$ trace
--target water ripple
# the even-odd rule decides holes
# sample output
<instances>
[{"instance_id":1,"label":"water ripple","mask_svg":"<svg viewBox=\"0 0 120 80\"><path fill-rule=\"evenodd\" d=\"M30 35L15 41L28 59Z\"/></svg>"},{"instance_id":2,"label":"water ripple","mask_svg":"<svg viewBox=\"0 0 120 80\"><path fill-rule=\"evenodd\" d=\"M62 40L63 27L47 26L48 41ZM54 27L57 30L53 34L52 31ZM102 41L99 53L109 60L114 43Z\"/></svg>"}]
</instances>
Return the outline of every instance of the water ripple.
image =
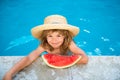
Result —
<instances>
[{"instance_id":1,"label":"water ripple","mask_svg":"<svg viewBox=\"0 0 120 80\"><path fill-rule=\"evenodd\" d=\"M31 36L23 36L21 37L16 39L10 42L9 45L5 50L5 51L17 46L28 43L29 42L35 39Z\"/></svg>"}]
</instances>

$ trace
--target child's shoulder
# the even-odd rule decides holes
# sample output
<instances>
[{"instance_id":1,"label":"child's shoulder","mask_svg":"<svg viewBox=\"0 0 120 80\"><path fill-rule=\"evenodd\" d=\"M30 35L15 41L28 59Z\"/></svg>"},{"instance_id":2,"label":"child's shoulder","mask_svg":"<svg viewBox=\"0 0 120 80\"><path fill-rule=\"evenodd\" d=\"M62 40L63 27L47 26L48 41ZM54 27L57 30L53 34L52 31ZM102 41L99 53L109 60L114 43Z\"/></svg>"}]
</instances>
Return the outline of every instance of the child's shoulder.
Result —
<instances>
[{"instance_id":1,"label":"child's shoulder","mask_svg":"<svg viewBox=\"0 0 120 80\"><path fill-rule=\"evenodd\" d=\"M46 51L45 48L43 48L40 44L36 49L37 51L42 52Z\"/></svg>"},{"instance_id":2,"label":"child's shoulder","mask_svg":"<svg viewBox=\"0 0 120 80\"><path fill-rule=\"evenodd\" d=\"M76 46L76 43L73 41L71 41L70 46Z\"/></svg>"},{"instance_id":3,"label":"child's shoulder","mask_svg":"<svg viewBox=\"0 0 120 80\"><path fill-rule=\"evenodd\" d=\"M37 49L41 52L45 52L50 53L50 51L46 49L40 45L39 45Z\"/></svg>"}]
</instances>

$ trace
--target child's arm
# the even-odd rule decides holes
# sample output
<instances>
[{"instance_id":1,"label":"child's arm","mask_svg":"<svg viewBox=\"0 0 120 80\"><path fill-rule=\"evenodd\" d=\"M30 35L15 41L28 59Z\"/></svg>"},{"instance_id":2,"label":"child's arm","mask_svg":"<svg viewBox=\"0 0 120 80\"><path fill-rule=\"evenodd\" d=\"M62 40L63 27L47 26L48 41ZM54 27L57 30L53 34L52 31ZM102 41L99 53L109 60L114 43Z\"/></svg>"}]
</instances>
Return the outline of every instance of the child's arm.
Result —
<instances>
[{"instance_id":1,"label":"child's arm","mask_svg":"<svg viewBox=\"0 0 120 80\"><path fill-rule=\"evenodd\" d=\"M77 63L80 64L82 63L85 64L88 62L88 58L84 51L78 47L77 48L76 44L72 41L69 47L70 51L75 54L78 54L82 56L82 59Z\"/></svg>"},{"instance_id":2,"label":"child's arm","mask_svg":"<svg viewBox=\"0 0 120 80\"><path fill-rule=\"evenodd\" d=\"M37 49L32 52L27 56L22 59L11 68L5 75L3 79L4 80L12 80L12 76L14 75L21 70L32 63L33 61L39 57L39 55L45 50L43 48L39 46Z\"/></svg>"}]
</instances>

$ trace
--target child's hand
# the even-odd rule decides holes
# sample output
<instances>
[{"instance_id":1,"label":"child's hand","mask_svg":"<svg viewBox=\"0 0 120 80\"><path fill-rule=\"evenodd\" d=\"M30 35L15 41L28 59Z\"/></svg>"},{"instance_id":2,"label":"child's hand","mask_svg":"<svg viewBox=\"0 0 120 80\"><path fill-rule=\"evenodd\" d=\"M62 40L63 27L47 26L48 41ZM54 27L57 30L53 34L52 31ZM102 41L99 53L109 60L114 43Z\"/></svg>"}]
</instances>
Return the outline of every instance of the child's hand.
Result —
<instances>
[{"instance_id":1,"label":"child's hand","mask_svg":"<svg viewBox=\"0 0 120 80\"><path fill-rule=\"evenodd\" d=\"M78 64L87 64L88 62L88 57L82 54L80 54L81 58L77 63Z\"/></svg>"},{"instance_id":2,"label":"child's hand","mask_svg":"<svg viewBox=\"0 0 120 80\"><path fill-rule=\"evenodd\" d=\"M3 78L3 80L12 80L12 78L11 74L7 73Z\"/></svg>"}]
</instances>

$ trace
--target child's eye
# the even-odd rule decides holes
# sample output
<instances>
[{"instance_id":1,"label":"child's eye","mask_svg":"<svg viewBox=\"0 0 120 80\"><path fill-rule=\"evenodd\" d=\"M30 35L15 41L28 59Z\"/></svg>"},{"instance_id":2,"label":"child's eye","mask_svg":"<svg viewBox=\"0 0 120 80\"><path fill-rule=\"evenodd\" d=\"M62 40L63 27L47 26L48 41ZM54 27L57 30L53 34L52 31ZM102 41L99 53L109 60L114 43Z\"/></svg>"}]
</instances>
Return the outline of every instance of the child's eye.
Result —
<instances>
[{"instance_id":1,"label":"child's eye","mask_svg":"<svg viewBox=\"0 0 120 80\"><path fill-rule=\"evenodd\" d=\"M53 37L50 35L48 35L48 37Z\"/></svg>"},{"instance_id":2,"label":"child's eye","mask_svg":"<svg viewBox=\"0 0 120 80\"><path fill-rule=\"evenodd\" d=\"M62 37L62 35L57 35L57 37Z\"/></svg>"},{"instance_id":3,"label":"child's eye","mask_svg":"<svg viewBox=\"0 0 120 80\"><path fill-rule=\"evenodd\" d=\"M61 37L59 34L57 37Z\"/></svg>"}]
</instances>

